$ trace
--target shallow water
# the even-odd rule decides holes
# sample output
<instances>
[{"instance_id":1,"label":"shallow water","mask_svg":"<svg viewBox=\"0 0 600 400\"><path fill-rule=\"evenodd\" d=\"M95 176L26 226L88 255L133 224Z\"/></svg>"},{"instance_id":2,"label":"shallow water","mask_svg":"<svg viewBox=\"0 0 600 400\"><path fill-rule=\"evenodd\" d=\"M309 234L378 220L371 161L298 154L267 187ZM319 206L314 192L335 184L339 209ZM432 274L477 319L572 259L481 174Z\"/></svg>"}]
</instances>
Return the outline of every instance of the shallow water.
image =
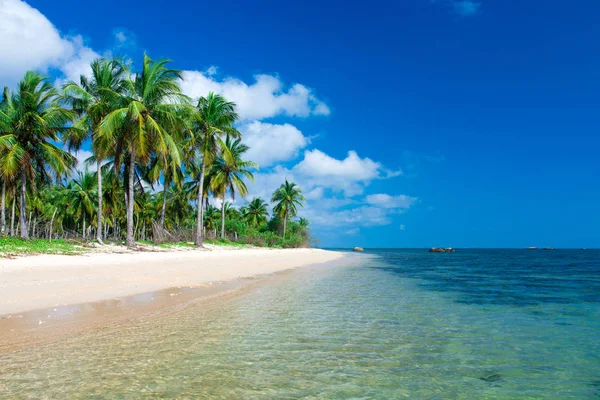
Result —
<instances>
[{"instance_id":1,"label":"shallow water","mask_svg":"<svg viewBox=\"0 0 600 400\"><path fill-rule=\"evenodd\" d=\"M419 250L374 251L375 259L357 258L348 266L310 267L236 295L204 302L155 317L149 317L73 337L58 343L0 354L0 398L166 398L263 399L267 398L362 399L420 398L429 399L596 399L600 397L600 255L597 251L462 250L452 254L432 254Z\"/></svg>"}]
</instances>

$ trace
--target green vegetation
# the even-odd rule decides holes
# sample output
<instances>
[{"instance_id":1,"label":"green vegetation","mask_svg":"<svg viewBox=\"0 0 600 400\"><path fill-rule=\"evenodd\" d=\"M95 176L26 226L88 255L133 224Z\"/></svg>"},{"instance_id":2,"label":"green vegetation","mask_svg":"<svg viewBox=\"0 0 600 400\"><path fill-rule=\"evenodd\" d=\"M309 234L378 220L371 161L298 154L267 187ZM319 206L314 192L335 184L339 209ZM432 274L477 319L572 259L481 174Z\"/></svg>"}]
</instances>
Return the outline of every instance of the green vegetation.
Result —
<instances>
[{"instance_id":1,"label":"green vegetation","mask_svg":"<svg viewBox=\"0 0 600 400\"><path fill-rule=\"evenodd\" d=\"M78 241L59 239L50 241L46 239L31 239L27 240L14 237L8 237L0 237L0 256L7 256L19 254L66 254L71 255L84 253L86 250L82 243Z\"/></svg>"},{"instance_id":2,"label":"green vegetation","mask_svg":"<svg viewBox=\"0 0 600 400\"><path fill-rule=\"evenodd\" d=\"M309 223L305 218L295 219L305 200L299 186L286 180L272 195L273 213L265 199L253 198L239 209L230 202L248 195L246 182L254 179L253 173L259 166L244 157L249 149L235 125L239 118L234 104L215 92L198 99L190 99L180 91L181 72L171 68L168 60L153 61L145 54L140 71L135 72L129 62L118 59L100 59L91 63L91 76L82 76L79 82L68 82L59 90L46 78L34 72L27 72L14 91L5 88L0 103L0 252L60 253L71 254L83 251L82 244L89 240L123 242L131 248L137 243L153 243L165 248L201 246L203 241L231 246L305 247L310 245ZM95 167L93 171L76 167L75 151L90 148L93 154L84 164Z\"/></svg>"}]
</instances>

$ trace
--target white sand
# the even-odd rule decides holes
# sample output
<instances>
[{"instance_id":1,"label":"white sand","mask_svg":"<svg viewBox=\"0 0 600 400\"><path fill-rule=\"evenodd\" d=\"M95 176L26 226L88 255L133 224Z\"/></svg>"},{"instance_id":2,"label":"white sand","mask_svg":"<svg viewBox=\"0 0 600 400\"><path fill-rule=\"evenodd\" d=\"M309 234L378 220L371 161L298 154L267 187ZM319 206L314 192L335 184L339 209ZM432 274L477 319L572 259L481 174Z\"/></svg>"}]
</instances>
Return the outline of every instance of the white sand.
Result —
<instances>
[{"instance_id":1,"label":"white sand","mask_svg":"<svg viewBox=\"0 0 600 400\"><path fill-rule=\"evenodd\" d=\"M213 249L169 252L147 252L124 254L111 254L97 253L77 256L49 255L32 256L13 259L0 259L0 315L10 314L57 306L106 300L173 287L192 287L210 283L260 275L312 264L329 262L343 257L343 253L312 249L275 250L271 249Z\"/></svg>"}]
</instances>

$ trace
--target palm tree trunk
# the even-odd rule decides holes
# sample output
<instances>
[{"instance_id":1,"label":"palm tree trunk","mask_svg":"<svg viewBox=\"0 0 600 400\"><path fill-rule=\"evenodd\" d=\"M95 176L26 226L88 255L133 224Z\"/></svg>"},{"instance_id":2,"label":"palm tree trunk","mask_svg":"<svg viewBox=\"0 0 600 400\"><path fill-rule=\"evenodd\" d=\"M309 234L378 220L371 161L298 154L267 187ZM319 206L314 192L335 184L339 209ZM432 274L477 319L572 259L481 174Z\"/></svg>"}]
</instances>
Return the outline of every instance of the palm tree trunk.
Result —
<instances>
[{"instance_id":1,"label":"palm tree trunk","mask_svg":"<svg viewBox=\"0 0 600 400\"><path fill-rule=\"evenodd\" d=\"M3 181L1 198L0 205L1 209L0 220L0 234L4 234L6 230L6 209L5 205L6 199L6 183L7 182Z\"/></svg>"},{"instance_id":2,"label":"palm tree trunk","mask_svg":"<svg viewBox=\"0 0 600 400\"><path fill-rule=\"evenodd\" d=\"M197 202L197 225L195 243L195 247L201 247L203 239L202 237L203 219L203 198L204 196L203 189L205 173L205 167L206 169L204 158L203 158L201 167L201 171L199 183Z\"/></svg>"},{"instance_id":3,"label":"palm tree trunk","mask_svg":"<svg viewBox=\"0 0 600 400\"><path fill-rule=\"evenodd\" d=\"M222 205L222 215L221 234L221 239L224 239L225 237L225 196L223 196Z\"/></svg>"},{"instance_id":4,"label":"palm tree trunk","mask_svg":"<svg viewBox=\"0 0 600 400\"><path fill-rule=\"evenodd\" d=\"M83 239L86 239L86 216L84 212L83 217L83 227L82 231Z\"/></svg>"},{"instance_id":5,"label":"palm tree trunk","mask_svg":"<svg viewBox=\"0 0 600 400\"><path fill-rule=\"evenodd\" d=\"M102 221L103 218L102 200L103 197L102 184L101 161L99 158L97 161L97 174L98 184L97 217L97 241L101 244L103 244L102 235Z\"/></svg>"},{"instance_id":6,"label":"palm tree trunk","mask_svg":"<svg viewBox=\"0 0 600 400\"><path fill-rule=\"evenodd\" d=\"M57 208L55 208L55 209L52 216L50 223L49 232L49 239L51 242L52 238L53 224L54 220L57 210Z\"/></svg>"},{"instance_id":7,"label":"palm tree trunk","mask_svg":"<svg viewBox=\"0 0 600 400\"><path fill-rule=\"evenodd\" d=\"M283 238L285 239L287 224L287 211L284 215L284 221Z\"/></svg>"},{"instance_id":8,"label":"palm tree trunk","mask_svg":"<svg viewBox=\"0 0 600 400\"><path fill-rule=\"evenodd\" d=\"M165 182L165 186L163 189L162 209L161 210L160 225L161 229L164 229L165 215L166 209L167 189L166 184L166 180Z\"/></svg>"},{"instance_id":9,"label":"palm tree trunk","mask_svg":"<svg viewBox=\"0 0 600 400\"><path fill-rule=\"evenodd\" d=\"M135 247L135 242L133 228L134 201L134 188L135 158L135 153L132 149L129 162L128 192L127 213L127 222L126 247Z\"/></svg>"},{"instance_id":10,"label":"palm tree trunk","mask_svg":"<svg viewBox=\"0 0 600 400\"><path fill-rule=\"evenodd\" d=\"M27 177L25 167L21 171L21 181L20 204L20 217L21 239L28 239L29 237L27 226L26 205L26 181Z\"/></svg>"},{"instance_id":11,"label":"palm tree trunk","mask_svg":"<svg viewBox=\"0 0 600 400\"><path fill-rule=\"evenodd\" d=\"M16 197L16 193L13 193L13 198L11 216L11 226L10 235L14 237L15 235L15 231L14 227L15 221L15 217Z\"/></svg>"}]
</instances>

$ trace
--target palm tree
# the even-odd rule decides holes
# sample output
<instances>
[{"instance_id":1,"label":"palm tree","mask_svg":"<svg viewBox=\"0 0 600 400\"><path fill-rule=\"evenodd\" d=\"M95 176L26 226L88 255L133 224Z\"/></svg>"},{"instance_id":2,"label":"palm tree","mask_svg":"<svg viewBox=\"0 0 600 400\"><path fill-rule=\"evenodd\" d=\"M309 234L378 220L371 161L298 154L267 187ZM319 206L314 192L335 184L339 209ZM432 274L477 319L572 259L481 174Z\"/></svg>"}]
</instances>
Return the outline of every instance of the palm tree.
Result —
<instances>
[{"instance_id":1,"label":"palm tree","mask_svg":"<svg viewBox=\"0 0 600 400\"><path fill-rule=\"evenodd\" d=\"M167 157L154 157L150 164L147 176L148 180L153 183L159 181L161 174L163 178L162 203L161 207L159 224L161 229L164 229L165 218L167 198L167 193L173 183L178 187L181 187L184 179L184 175L180 163L176 163L170 155L165 156Z\"/></svg>"},{"instance_id":2,"label":"palm tree","mask_svg":"<svg viewBox=\"0 0 600 400\"><path fill-rule=\"evenodd\" d=\"M71 214L77 218L82 218L82 226L83 238L86 239L86 232L88 216L92 216L95 210L94 203L94 197L97 197L97 189L93 174L86 171L87 172L79 172L78 178L70 181L66 186L64 199L66 203L65 208L69 210Z\"/></svg>"},{"instance_id":3,"label":"palm tree","mask_svg":"<svg viewBox=\"0 0 600 400\"><path fill-rule=\"evenodd\" d=\"M283 219L284 223L283 234L283 238L285 238L288 218L293 217L297 215L297 206L303 207L303 204L306 200L297 184L288 182L286 178L284 185L283 183L273 194L271 202L277 203L274 208L274 212L278 217Z\"/></svg>"},{"instance_id":4,"label":"palm tree","mask_svg":"<svg viewBox=\"0 0 600 400\"><path fill-rule=\"evenodd\" d=\"M2 185L0 203L0 236L5 234L6 228L6 195L8 183L6 178L2 178L2 174L0 170L0 181Z\"/></svg>"},{"instance_id":5,"label":"palm tree","mask_svg":"<svg viewBox=\"0 0 600 400\"><path fill-rule=\"evenodd\" d=\"M162 157L170 156L175 163L181 163L181 158L175 135L183 131L184 123L182 115L186 110L189 99L182 94L180 86L181 72L166 67L170 60L153 61L145 54L142 70L133 77L126 80L127 91L119 98L120 107L109 113L100 124L99 134L102 144L116 137L116 168L120 163L121 156L127 151L128 161L127 215L127 228L126 243L129 248L135 246L134 231L134 176L136 163L147 164L153 154Z\"/></svg>"},{"instance_id":6,"label":"palm tree","mask_svg":"<svg viewBox=\"0 0 600 400\"><path fill-rule=\"evenodd\" d=\"M192 160L199 158L200 168L200 172L198 176L197 193L197 227L195 241L196 246L202 246L202 201L205 197L204 188L204 181L207 167L210 167L218 152L218 140L220 136L229 135L233 137L241 137L241 134L232 126L239 117L235 110L235 103L227 101L223 96L211 92L205 97L201 97L198 102L197 107L197 113L193 115L191 121L192 135L190 147L196 153Z\"/></svg>"},{"instance_id":7,"label":"palm tree","mask_svg":"<svg viewBox=\"0 0 600 400\"><path fill-rule=\"evenodd\" d=\"M253 198L251 202L246 205L243 210L243 216L245 220L250 226L257 227L266 222L269 214L268 209L268 204L261 198Z\"/></svg>"},{"instance_id":8,"label":"palm tree","mask_svg":"<svg viewBox=\"0 0 600 400\"><path fill-rule=\"evenodd\" d=\"M243 197L247 195L248 191L243 179L245 177L253 180L254 178L249 169L258 167L253 161L243 161L241 157L250 148L241 142L241 139L233 139L229 135L224 142L219 139L222 150L220 157L215 162L213 166L214 175L212 179L212 188L214 192L222 201L222 221L221 238L225 237L225 199L228 191L233 201L235 197L236 192Z\"/></svg>"},{"instance_id":9,"label":"palm tree","mask_svg":"<svg viewBox=\"0 0 600 400\"><path fill-rule=\"evenodd\" d=\"M79 85L74 82L70 82L63 86L63 98L78 114L81 118L73 125L77 128L68 139L70 149L79 149L84 141L91 136L93 150L97 165L97 171L101 170L102 161L107 157L111 147L104 146L99 139L98 131L100 124L105 117L118 106L118 102L125 87L125 70L120 62L116 60L98 59L91 62L91 74L89 78L81 74ZM97 241L102 244L102 226L103 214L102 201L103 197L102 184L102 173L97 173L98 196L97 201ZM106 139L104 144L112 142Z\"/></svg>"},{"instance_id":10,"label":"palm tree","mask_svg":"<svg viewBox=\"0 0 600 400\"><path fill-rule=\"evenodd\" d=\"M216 238L216 233L221 213L219 209L212 205L208 205L206 212L203 216L204 218L204 224L207 230L213 230Z\"/></svg>"},{"instance_id":11,"label":"palm tree","mask_svg":"<svg viewBox=\"0 0 600 400\"><path fill-rule=\"evenodd\" d=\"M2 107L0 111L0 168L2 175L11 178L20 177L20 217L21 237L25 239L29 238L26 214L26 204L27 182L34 183L36 178L46 181L50 180L52 175L61 176L67 173L75 164L76 160L74 156L56 146L53 142L58 142L60 133L66 131L65 125L74 119L74 112L63 108L59 103L57 89L44 77L31 71L26 73L18 85L17 92L12 95L5 89Z\"/></svg>"}]
</instances>

